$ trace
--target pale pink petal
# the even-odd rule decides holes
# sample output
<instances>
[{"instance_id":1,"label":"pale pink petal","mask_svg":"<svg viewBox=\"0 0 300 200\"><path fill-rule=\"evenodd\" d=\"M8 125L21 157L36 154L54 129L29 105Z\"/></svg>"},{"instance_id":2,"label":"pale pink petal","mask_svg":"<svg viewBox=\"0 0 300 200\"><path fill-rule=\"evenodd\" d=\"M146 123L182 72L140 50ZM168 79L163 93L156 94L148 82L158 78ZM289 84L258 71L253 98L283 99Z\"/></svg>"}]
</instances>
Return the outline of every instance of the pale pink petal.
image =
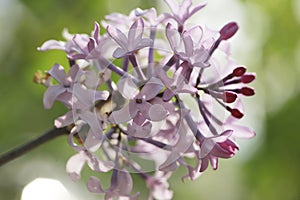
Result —
<instances>
[{"instance_id":1,"label":"pale pink petal","mask_svg":"<svg viewBox=\"0 0 300 200\"><path fill-rule=\"evenodd\" d=\"M53 106L54 102L60 94L61 94L67 90L60 85L55 85L53 86L49 86L45 92L43 97L43 101L44 107L45 109L49 109Z\"/></svg>"},{"instance_id":2,"label":"pale pink petal","mask_svg":"<svg viewBox=\"0 0 300 200\"><path fill-rule=\"evenodd\" d=\"M79 180L81 176L81 172L87 160L87 157L83 150L79 152L71 157L68 161L66 165L66 170L68 174L73 181L75 181Z\"/></svg>"}]
</instances>

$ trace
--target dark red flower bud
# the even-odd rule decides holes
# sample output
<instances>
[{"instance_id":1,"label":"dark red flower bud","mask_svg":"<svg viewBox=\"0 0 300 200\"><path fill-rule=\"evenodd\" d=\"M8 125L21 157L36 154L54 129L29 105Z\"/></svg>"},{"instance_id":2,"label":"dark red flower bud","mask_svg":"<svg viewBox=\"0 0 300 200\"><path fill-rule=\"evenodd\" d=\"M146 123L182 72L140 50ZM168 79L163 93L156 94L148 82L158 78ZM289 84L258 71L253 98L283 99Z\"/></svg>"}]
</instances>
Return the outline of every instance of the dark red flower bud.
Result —
<instances>
[{"instance_id":1,"label":"dark red flower bud","mask_svg":"<svg viewBox=\"0 0 300 200\"><path fill-rule=\"evenodd\" d=\"M242 74L241 81L241 82L246 84L249 83L251 83L254 79L255 81L255 75L253 74L244 74L243 76Z\"/></svg>"},{"instance_id":2,"label":"dark red flower bud","mask_svg":"<svg viewBox=\"0 0 300 200\"><path fill-rule=\"evenodd\" d=\"M231 109L231 111L230 111L232 116L236 118L240 119L245 115L237 109L233 108L235 109Z\"/></svg>"},{"instance_id":3,"label":"dark red flower bud","mask_svg":"<svg viewBox=\"0 0 300 200\"><path fill-rule=\"evenodd\" d=\"M240 67L238 67L234 69L232 74L237 77L239 77L245 74L246 70L246 68L242 66Z\"/></svg>"},{"instance_id":4,"label":"dark red flower bud","mask_svg":"<svg viewBox=\"0 0 300 200\"><path fill-rule=\"evenodd\" d=\"M236 22L231 22L227 24L219 31L220 35L219 41L220 40L226 40L230 38L237 32L238 28L238 26Z\"/></svg>"},{"instance_id":5,"label":"dark red flower bud","mask_svg":"<svg viewBox=\"0 0 300 200\"><path fill-rule=\"evenodd\" d=\"M233 92L229 92L227 91L223 93L222 98L223 102L228 103L233 103L236 99L237 98L237 94Z\"/></svg>"},{"instance_id":6,"label":"dark red flower bud","mask_svg":"<svg viewBox=\"0 0 300 200\"><path fill-rule=\"evenodd\" d=\"M248 87L244 87L240 89L240 93L241 93L246 96L253 96L255 93L254 89Z\"/></svg>"}]
</instances>

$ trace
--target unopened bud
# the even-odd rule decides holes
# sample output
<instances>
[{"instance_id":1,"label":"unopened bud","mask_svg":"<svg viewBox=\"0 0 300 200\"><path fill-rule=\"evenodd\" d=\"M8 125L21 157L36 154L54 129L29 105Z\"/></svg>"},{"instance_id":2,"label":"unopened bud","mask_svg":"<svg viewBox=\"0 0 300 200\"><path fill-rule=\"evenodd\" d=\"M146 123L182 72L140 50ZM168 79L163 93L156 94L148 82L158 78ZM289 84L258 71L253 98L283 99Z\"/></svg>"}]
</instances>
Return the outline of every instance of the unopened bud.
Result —
<instances>
[{"instance_id":1,"label":"unopened bud","mask_svg":"<svg viewBox=\"0 0 300 200\"><path fill-rule=\"evenodd\" d=\"M254 89L248 87L244 87L240 89L240 91L243 95L248 96L253 96L255 93Z\"/></svg>"},{"instance_id":2,"label":"unopened bud","mask_svg":"<svg viewBox=\"0 0 300 200\"><path fill-rule=\"evenodd\" d=\"M244 74L246 75L242 75L241 80L241 82L246 84L249 83L251 83L254 79L255 81L255 75L253 74Z\"/></svg>"},{"instance_id":3,"label":"unopened bud","mask_svg":"<svg viewBox=\"0 0 300 200\"><path fill-rule=\"evenodd\" d=\"M231 111L230 111L232 116L236 118L240 119L245 115L237 109L233 108L235 109L231 109Z\"/></svg>"},{"instance_id":4,"label":"unopened bud","mask_svg":"<svg viewBox=\"0 0 300 200\"><path fill-rule=\"evenodd\" d=\"M223 93L223 98L222 96L223 102L228 103L232 103L236 100L237 96L237 94L233 92L229 92L227 91Z\"/></svg>"},{"instance_id":5,"label":"unopened bud","mask_svg":"<svg viewBox=\"0 0 300 200\"><path fill-rule=\"evenodd\" d=\"M246 68L242 66L240 67L238 67L234 69L232 74L237 77L239 77L245 74L246 70Z\"/></svg>"},{"instance_id":6,"label":"unopened bud","mask_svg":"<svg viewBox=\"0 0 300 200\"><path fill-rule=\"evenodd\" d=\"M236 22L231 22L227 24L220 30L219 34L220 32L220 36L219 40L227 40L233 36L237 31L238 30L238 26Z\"/></svg>"}]
</instances>

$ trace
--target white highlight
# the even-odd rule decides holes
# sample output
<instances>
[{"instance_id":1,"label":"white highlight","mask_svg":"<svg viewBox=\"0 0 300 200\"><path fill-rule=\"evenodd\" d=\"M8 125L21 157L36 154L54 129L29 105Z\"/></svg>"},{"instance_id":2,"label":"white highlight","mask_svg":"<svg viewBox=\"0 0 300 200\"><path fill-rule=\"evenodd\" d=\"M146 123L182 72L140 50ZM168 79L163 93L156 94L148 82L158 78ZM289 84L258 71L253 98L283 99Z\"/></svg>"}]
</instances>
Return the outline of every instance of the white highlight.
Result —
<instances>
[{"instance_id":1,"label":"white highlight","mask_svg":"<svg viewBox=\"0 0 300 200\"><path fill-rule=\"evenodd\" d=\"M70 195L65 187L64 187L62 183L57 180L53 179L43 178L37 178L25 186L23 190L21 200L71 200Z\"/></svg>"}]
</instances>

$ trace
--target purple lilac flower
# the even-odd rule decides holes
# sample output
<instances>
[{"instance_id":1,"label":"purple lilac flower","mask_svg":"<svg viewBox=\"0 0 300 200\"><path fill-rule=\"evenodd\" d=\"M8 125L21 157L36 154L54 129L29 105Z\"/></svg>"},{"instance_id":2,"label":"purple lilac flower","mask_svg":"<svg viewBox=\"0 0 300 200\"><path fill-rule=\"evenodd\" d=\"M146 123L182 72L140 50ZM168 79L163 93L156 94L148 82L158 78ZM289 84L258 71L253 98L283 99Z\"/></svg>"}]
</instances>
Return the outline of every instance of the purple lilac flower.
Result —
<instances>
[{"instance_id":1,"label":"purple lilac flower","mask_svg":"<svg viewBox=\"0 0 300 200\"><path fill-rule=\"evenodd\" d=\"M62 102L69 110L53 122L57 128L67 127L71 130L67 141L76 153L68 160L66 169L72 180L78 180L86 163L95 174L112 171L110 185L106 190L102 185L100 180L94 175L87 182L88 191L104 195L106 199L125 199L134 200L139 198L139 193L133 194L133 176L137 175L142 179L149 190L149 199L172 199L174 193L169 188L168 180L180 165L187 171L182 177L182 182L186 179L196 180L211 165L213 169L217 169L219 160L232 158L239 149L237 139L249 139L255 136L254 130L237 122L245 115L241 99L255 95L255 90L247 85L256 79L255 73L249 73L246 68L233 61L230 52L230 39L237 33L239 26L234 22L229 22L216 31L199 24L187 29L186 24L189 18L203 8L206 4L194 5L191 0L183 0L179 3L175 0L164 0L171 12L158 15L155 8L145 10L135 9L128 16L116 13L107 16L101 23L106 33L100 33L100 26L96 21L91 35L83 34L64 34L66 41L49 40L38 49L42 51L56 49L65 51L71 68L67 70L59 64L55 64L40 81L47 88L43 98L44 108L51 109L55 101ZM165 36L156 33L162 29ZM195 160L192 165L186 158ZM225 113L216 112L220 107ZM159 49L157 43L163 43ZM149 162L149 165L140 164Z\"/></svg>"}]
</instances>

